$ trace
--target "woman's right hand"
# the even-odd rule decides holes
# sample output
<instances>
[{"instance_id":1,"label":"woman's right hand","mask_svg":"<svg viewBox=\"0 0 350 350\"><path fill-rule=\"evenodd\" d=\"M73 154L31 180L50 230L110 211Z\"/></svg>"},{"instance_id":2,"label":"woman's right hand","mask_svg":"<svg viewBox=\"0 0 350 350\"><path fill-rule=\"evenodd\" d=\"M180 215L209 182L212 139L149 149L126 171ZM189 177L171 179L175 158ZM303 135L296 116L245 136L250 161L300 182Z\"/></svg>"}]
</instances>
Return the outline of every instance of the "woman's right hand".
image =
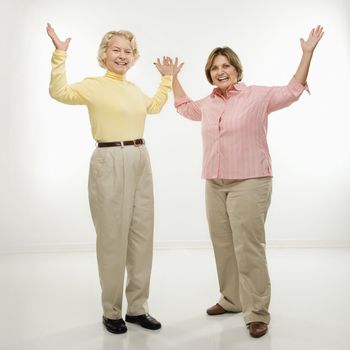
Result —
<instances>
[{"instance_id":1,"label":"woman's right hand","mask_svg":"<svg viewBox=\"0 0 350 350\"><path fill-rule=\"evenodd\" d=\"M173 76L176 77L177 77L178 74L181 70L184 64L184 63L179 64L178 56L177 58L176 56L175 61L173 65ZM172 61L171 62L172 64Z\"/></svg>"},{"instance_id":2,"label":"woman's right hand","mask_svg":"<svg viewBox=\"0 0 350 350\"><path fill-rule=\"evenodd\" d=\"M170 58L173 70L173 76L172 83L173 93L175 98L182 97L186 96L186 94L177 76L178 76L178 74L181 70L184 64L183 62L179 64L178 56L177 58L176 56L174 63Z\"/></svg>"},{"instance_id":3,"label":"woman's right hand","mask_svg":"<svg viewBox=\"0 0 350 350\"><path fill-rule=\"evenodd\" d=\"M65 41L61 41L57 35L55 31L52 27L50 23L47 23L47 28L46 26L47 33L51 39L56 49L64 51L67 51L71 38L67 38Z\"/></svg>"}]
</instances>

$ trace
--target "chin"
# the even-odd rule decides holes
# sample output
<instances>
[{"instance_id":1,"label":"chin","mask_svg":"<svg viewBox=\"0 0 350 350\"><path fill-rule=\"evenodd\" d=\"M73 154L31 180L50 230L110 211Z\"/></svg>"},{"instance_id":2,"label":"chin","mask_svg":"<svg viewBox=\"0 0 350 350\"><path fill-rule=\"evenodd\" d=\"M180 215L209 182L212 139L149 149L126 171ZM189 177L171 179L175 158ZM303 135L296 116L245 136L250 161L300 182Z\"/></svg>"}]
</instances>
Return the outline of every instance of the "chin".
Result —
<instances>
[{"instance_id":1,"label":"chin","mask_svg":"<svg viewBox=\"0 0 350 350\"><path fill-rule=\"evenodd\" d=\"M225 85L217 86L220 88L218 89L225 90L232 84L226 84Z\"/></svg>"},{"instance_id":2,"label":"chin","mask_svg":"<svg viewBox=\"0 0 350 350\"><path fill-rule=\"evenodd\" d=\"M116 73L119 74L123 75L127 73L126 72L129 70L127 69L122 69L120 70L116 70Z\"/></svg>"}]
</instances>

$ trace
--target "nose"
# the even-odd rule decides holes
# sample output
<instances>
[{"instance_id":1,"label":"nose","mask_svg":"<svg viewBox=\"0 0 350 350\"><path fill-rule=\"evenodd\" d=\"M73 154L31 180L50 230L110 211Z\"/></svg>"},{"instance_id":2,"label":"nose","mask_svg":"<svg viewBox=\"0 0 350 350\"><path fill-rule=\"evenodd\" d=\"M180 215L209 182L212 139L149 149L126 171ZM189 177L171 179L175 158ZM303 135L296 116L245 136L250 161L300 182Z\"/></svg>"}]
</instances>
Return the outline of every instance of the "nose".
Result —
<instances>
[{"instance_id":1,"label":"nose","mask_svg":"<svg viewBox=\"0 0 350 350\"><path fill-rule=\"evenodd\" d=\"M120 57L118 58L125 59L126 56L124 52L120 51L118 55Z\"/></svg>"}]
</instances>

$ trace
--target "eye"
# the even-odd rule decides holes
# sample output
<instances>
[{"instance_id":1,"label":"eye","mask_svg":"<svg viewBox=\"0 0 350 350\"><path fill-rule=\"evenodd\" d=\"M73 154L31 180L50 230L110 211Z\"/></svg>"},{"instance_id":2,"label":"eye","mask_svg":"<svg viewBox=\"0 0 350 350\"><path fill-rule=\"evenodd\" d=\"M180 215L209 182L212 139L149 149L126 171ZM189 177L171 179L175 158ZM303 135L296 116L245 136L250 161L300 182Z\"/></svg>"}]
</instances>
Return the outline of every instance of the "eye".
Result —
<instances>
[{"instance_id":1,"label":"eye","mask_svg":"<svg viewBox=\"0 0 350 350\"><path fill-rule=\"evenodd\" d=\"M212 66L210 70L213 71L217 69L217 67L216 66Z\"/></svg>"}]
</instances>

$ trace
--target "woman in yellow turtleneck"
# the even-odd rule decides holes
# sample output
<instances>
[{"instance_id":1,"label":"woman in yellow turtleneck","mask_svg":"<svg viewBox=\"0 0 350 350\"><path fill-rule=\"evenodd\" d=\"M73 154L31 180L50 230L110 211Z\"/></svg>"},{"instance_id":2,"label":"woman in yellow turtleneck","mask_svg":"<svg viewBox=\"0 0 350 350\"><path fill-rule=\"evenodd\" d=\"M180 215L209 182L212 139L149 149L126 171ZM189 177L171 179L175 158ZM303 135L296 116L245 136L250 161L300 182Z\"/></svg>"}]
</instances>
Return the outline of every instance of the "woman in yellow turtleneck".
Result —
<instances>
[{"instance_id":1,"label":"woman in yellow turtleneck","mask_svg":"<svg viewBox=\"0 0 350 350\"><path fill-rule=\"evenodd\" d=\"M97 236L96 247L100 280L102 291L103 323L108 331L114 333L125 333L127 328L122 317L122 300L125 268L127 272L126 296L128 303L126 321L136 323L145 328L158 330L162 325L148 313L148 300L153 246L153 193L152 176L148 153L143 138L145 115L159 113L166 102L168 94L171 89L172 61L164 57L162 63L158 58L155 64L162 76L158 90L152 98L147 97L135 84L125 80L126 73L136 61L139 55L134 35L127 31L110 31L103 37L99 48L98 57L100 66L107 70L104 76L87 78L75 84L67 84L65 69L65 62L70 39L61 41L49 23L46 30L56 48L52 57L52 69L50 87L50 94L54 99L67 104L79 104L88 106L92 134L98 145L91 156L89 179L89 196L90 208Z\"/></svg>"}]
</instances>

